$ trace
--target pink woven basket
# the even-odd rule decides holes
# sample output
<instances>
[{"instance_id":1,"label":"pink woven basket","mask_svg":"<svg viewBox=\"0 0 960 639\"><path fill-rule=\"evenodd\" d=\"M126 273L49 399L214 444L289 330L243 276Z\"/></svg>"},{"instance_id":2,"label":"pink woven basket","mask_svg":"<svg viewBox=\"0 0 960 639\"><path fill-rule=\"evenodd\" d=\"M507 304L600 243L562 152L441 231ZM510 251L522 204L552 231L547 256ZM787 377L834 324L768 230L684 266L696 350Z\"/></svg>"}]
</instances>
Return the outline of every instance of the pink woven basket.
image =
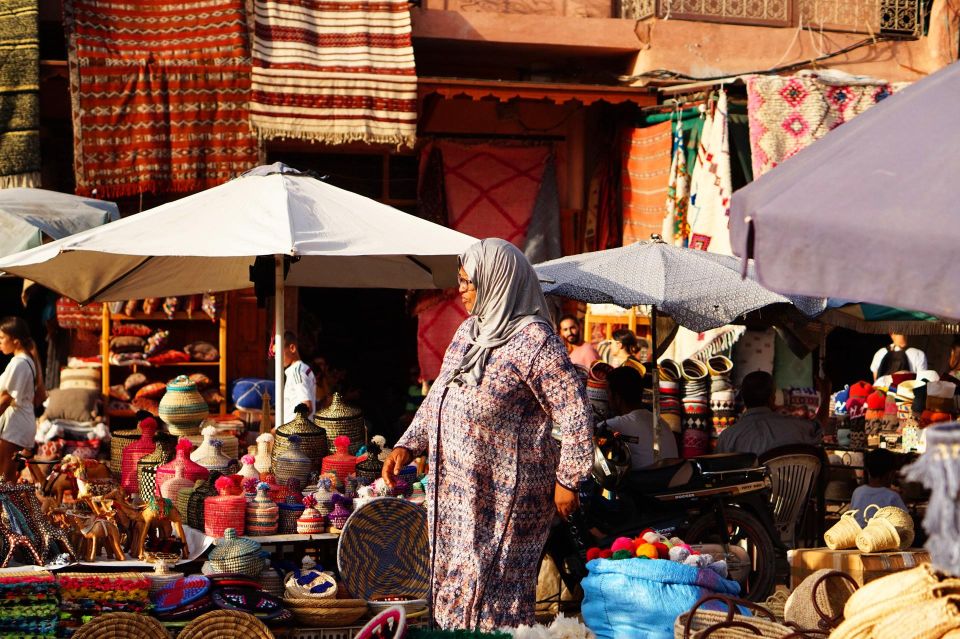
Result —
<instances>
[{"instance_id":1,"label":"pink woven basket","mask_svg":"<svg viewBox=\"0 0 960 639\"><path fill-rule=\"evenodd\" d=\"M216 538L223 537L225 529L232 528L236 530L237 535L242 536L245 532L246 500L243 495L233 495L229 494L234 482L228 477L221 477L216 481L215 486L219 492L218 496L207 497L204 502L204 530L206 535Z\"/></svg>"}]
</instances>

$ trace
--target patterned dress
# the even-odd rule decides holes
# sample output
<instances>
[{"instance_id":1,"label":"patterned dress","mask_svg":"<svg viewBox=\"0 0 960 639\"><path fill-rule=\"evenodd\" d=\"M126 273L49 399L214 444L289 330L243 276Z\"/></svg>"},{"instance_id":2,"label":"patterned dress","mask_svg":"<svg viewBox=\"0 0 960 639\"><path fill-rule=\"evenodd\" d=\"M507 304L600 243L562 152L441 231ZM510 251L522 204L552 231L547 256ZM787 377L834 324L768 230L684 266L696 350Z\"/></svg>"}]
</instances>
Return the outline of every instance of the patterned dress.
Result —
<instances>
[{"instance_id":1,"label":"patterned dress","mask_svg":"<svg viewBox=\"0 0 960 639\"><path fill-rule=\"evenodd\" d=\"M441 372L406 433L397 444L419 455L428 452L431 471L428 486L428 522L433 553L433 613L442 629L511 627L534 623L534 603L538 564L556 511L553 499L555 481L573 489L589 472L592 461L592 416L583 386L559 337L543 323L530 323L505 344L491 352L479 387L446 385L469 346L467 336L472 316L460 326L445 354ZM562 434L562 447L558 447L550 433L555 424Z\"/></svg>"}]
</instances>

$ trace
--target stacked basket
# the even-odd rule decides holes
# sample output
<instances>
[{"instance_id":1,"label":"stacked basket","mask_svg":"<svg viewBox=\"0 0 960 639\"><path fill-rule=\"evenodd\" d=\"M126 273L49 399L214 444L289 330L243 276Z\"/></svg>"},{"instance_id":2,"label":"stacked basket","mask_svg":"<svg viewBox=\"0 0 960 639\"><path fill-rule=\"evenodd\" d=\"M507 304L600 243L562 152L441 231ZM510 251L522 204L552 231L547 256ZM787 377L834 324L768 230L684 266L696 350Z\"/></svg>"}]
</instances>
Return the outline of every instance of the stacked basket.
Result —
<instances>
[{"instance_id":1,"label":"stacked basket","mask_svg":"<svg viewBox=\"0 0 960 639\"><path fill-rule=\"evenodd\" d=\"M342 627L351 625L364 616L368 611L367 601L360 599L296 599L284 598L284 605L290 610L301 625L308 627Z\"/></svg>"},{"instance_id":2,"label":"stacked basket","mask_svg":"<svg viewBox=\"0 0 960 639\"><path fill-rule=\"evenodd\" d=\"M339 393L334 393L330 406L316 415L316 423L322 427L327 433L327 441L333 441L340 435L346 436L350 439L349 453L355 455L359 449L366 441L366 426L360 410L345 403Z\"/></svg>"},{"instance_id":3,"label":"stacked basket","mask_svg":"<svg viewBox=\"0 0 960 639\"><path fill-rule=\"evenodd\" d=\"M296 434L300 439L299 449L313 462L311 470L319 470L319 461L328 454L328 443L327 432L315 423L311 422L298 412L293 420L277 428L272 453L272 462L275 474L278 458L290 448L290 437Z\"/></svg>"}]
</instances>

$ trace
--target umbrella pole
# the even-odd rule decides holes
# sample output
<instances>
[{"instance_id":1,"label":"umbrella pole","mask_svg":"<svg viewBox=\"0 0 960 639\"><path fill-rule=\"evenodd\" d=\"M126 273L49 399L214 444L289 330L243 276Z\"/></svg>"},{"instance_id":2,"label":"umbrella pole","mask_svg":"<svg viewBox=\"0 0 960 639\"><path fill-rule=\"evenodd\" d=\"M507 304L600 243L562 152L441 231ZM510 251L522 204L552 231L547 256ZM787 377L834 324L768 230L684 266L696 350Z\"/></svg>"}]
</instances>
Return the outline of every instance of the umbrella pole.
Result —
<instances>
[{"instance_id":1,"label":"umbrella pole","mask_svg":"<svg viewBox=\"0 0 960 639\"><path fill-rule=\"evenodd\" d=\"M657 346L657 308L654 304L651 308L651 348L652 370L652 384L653 404L652 408L653 420L653 433L654 437L653 445L655 462L660 460L661 456L660 445L660 422L659 417L660 413L659 400L659 380Z\"/></svg>"},{"instance_id":2,"label":"umbrella pole","mask_svg":"<svg viewBox=\"0 0 960 639\"><path fill-rule=\"evenodd\" d=\"M284 317L285 313L284 284L283 263L284 259L282 255L275 255L275 316L274 320L275 330L274 341L275 363L275 412L278 418L277 423L282 425L283 416L283 387L284 377L283 354Z\"/></svg>"}]
</instances>

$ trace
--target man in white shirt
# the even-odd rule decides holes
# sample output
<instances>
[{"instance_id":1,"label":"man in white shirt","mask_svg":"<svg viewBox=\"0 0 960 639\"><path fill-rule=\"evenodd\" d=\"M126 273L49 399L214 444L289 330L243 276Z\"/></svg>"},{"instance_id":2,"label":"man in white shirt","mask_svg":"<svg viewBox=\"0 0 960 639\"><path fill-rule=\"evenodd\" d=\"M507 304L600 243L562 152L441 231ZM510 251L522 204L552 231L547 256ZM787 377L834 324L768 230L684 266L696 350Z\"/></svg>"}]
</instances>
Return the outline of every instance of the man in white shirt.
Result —
<instances>
[{"instance_id":1,"label":"man in white shirt","mask_svg":"<svg viewBox=\"0 0 960 639\"><path fill-rule=\"evenodd\" d=\"M609 404L611 411L618 416L606 420L607 429L618 432L631 451L631 465L635 470L655 463L653 416L652 412L642 406L644 384L649 385L649 378L643 378L637 369L629 366L624 366L612 370L607 377L609 388ZM659 441L660 459L674 458L678 457L676 440L668 425L661 420Z\"/></svg>"},{"instance_id":2,"label":"man in white shirt","mask_svg":"<svg viewBox=\"0 0 960 639\"><path fill-rule=\"evenodd\" d=\"M316 380L311 368L300 359L296 335L290 331L285 331L284 336L283 361L285 368L282 414L278 425L287 424L295 418L294 408L299 404L305 404L309 411L308 419L313 420L316 407Z\"/></svg>"},{"instance_id":3,"label":"man in white shirt","mask_svg":"<svg viewBox=\"0 0 960 639\"><path fill-rule=\"evenodd\" d=\"M927 357L923 351L912 347L908 347L907 339L905 335L890 333L892 343L887 347L879 349L875 354L871 363L870 368L874 376L874 380L880 377L894 373L899 371L900 365L893 365L894 354L902 352L906 355L906 361L909 367L909 371L916 373L920 371L928 369ZM895 367L899 370L887 370ZM885 357L889 363L884 364Z\"/></svg>"}]
</instances>

